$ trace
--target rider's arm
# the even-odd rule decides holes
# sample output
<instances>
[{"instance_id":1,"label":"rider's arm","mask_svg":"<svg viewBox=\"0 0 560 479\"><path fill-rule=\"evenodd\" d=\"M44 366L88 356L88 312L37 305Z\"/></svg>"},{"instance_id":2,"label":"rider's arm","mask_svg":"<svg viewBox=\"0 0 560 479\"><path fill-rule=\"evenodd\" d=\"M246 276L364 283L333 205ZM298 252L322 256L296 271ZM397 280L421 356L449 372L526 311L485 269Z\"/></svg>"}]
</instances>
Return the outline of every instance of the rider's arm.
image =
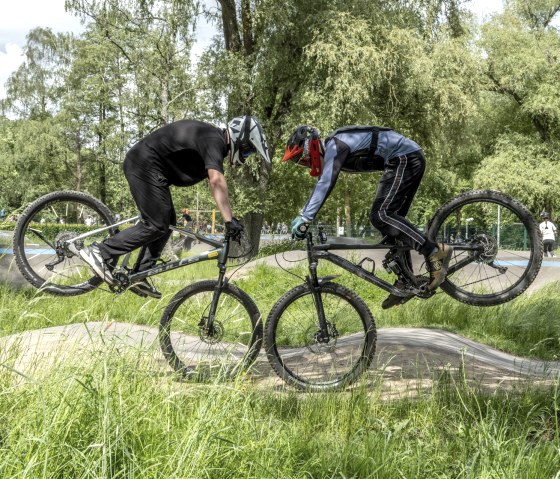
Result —
<instances>
[{"instance_id":1,"label":"rider's arm","mask_svg":"<svg viewBox=\"0 0 560 479\"><path fill-rule=\"evenodd\" d=\"M212 169L207 169L210 191L222 216L224 222L228 222L231 221L233 215L229 199L228 188L226 180L222 172Z\"/></svg>"},{"instance_id":2,"label":"rider's arm","mask_svg":"<svg viewBox=\"0 0 560 479\"><path fill-rule=\"evenodd\" d=\"M350 149L347 144L334 137L326 143L326 148L322 173L300 215L307 221L312 221L328 197L335 185L345 160L350 152Z\"/></svg>"}]
</instances>

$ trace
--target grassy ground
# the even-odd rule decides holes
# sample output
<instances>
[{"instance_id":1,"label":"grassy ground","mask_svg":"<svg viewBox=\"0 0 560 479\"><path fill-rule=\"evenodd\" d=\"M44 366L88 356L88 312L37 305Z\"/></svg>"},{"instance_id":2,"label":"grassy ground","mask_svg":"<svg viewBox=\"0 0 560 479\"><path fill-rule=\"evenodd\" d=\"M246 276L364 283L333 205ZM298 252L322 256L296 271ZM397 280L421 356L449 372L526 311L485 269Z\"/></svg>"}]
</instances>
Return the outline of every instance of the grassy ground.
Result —
<instances>
[{"instance_id":1,"label":"grassy ground","mask_svg":"<svg viewBox=\"0 0 560 479\"><path fill-rule=\"evenodd\" d=\"M263 478L425 478L429 477L494 478L553 478L560 469L558 417L559 391L554 388L544 391L519 390L513 393L485 396L459 381L441 379L430 393L411 400L381 401L375 390L360 388L347 393L304 394L257 389L241 380L235 383L186 385L167 377L154 376L133 357L106 354L79 368L56 368L44 379L13 387L9 371L0 369L0 477L7 478Z\"/></svg>"},{"instance_id":2,"label":"grassy ground","mask_svg":"<svg viewBox=\"0 0 560 479\"><path fill-rule=\"evenodd\" d=\"M426 301L414 300L389 310L382 310L380 304L387 293L352 275L344 272L335 280L356 291L369 305L378 327L433 327L449 330L516 355L552 360L560 358L560 283L554 283L532 294L525 294L506 304L488 308L473 307L461 303L442 293ZM5 285L0 285L0 336L26 330L78 322L110 320L157 326L163 310L174 294L183 287L196 280L216 277L216 268L211 263L194 265L164 274L154 281L164 295L161 300L144 299L128 293L118 296L102 290L75 297L62 298L40 293L31 288L15 291ZM274 267L260 265L237 281L238 274L233 276L233 280L253 298L265 319L273 304L285 291L301 283L307 271L301 265L290 270L291 274ZM329 264L321 265L321 275L340 274L341 270Z\"/></svg>"},{"instance_id":3,"label":"grassy ground","mask_svg":"<svg viewBox=\"0 0 560 479\"><path fill-rule=\"evenodd\" d=\"M168 376L153 375L154 366L136 356L104 352L78 364L64 364L35 379L24 378L15 386L13 371L0 366L0 478L362 478L371 477L558 478L560 467L560 392L556 386L535 391L525 384L512 392L489 395L445 374L434 382L433 390L426 394L419 389L417 399L382 400L380 386L326 394L303 394L287 389L277 391L256 386L242 379L235 383L187 384ZM498 307L484 309L465 306L441 294L426 302L412 301L394 310L382 311L379 305L385 294L359 279L344 275L337 280L357 291L369 304L379 327L409 326L445 328L516 354L552 359L560 353L560 286L556 284ZM158 301L139 298L130 293L118 297L100 290L75 298L50 297L30 289L14 291L4 285L0 289L0 334L85 321L112 320L157 325L161 312L175 292L196 278L215 276L211 265L195 265L156 279L165 297ZM236 283L255 299L264 317L281 294L301 281L296 276L262 265ZM321 274L333 274L336 268L327 266ZM301 267L291 272L303 277L305 270Z\"/></svg>"}]
</instances>

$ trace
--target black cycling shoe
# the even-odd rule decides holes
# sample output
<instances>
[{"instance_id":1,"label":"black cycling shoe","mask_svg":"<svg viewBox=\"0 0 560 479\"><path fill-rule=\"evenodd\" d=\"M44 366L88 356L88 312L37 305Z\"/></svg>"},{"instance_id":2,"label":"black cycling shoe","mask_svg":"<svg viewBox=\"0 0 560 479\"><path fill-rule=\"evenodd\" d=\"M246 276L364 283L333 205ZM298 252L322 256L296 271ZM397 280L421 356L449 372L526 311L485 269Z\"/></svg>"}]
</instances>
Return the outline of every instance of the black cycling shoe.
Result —
<instances>
[{"instance_id":1,"label":"black cycling shoe","mask_svg":"<svg viewBox=\"0 0 560 479\"><path fill-rule=\"evenodd\" d=\"M159 291L145 280L135 284L128 289L139 296L144 297L148 296L154 298L159 299L163 296Z\"/></svg>"},{"instance_id":2,"label":"black cycling shoe","mask_svg":"<svg viewBox=\"0 0 560 479\"><path fill-rule=\"evenodd\" d=\"M388 309L394 306L400 305L405 303L410 300L412 296L405 297L397 296L391 293L382 303L382 309ZM403 289L405 284L398 280L393 285L398 289Z\"/></svg>"}]
</instances>

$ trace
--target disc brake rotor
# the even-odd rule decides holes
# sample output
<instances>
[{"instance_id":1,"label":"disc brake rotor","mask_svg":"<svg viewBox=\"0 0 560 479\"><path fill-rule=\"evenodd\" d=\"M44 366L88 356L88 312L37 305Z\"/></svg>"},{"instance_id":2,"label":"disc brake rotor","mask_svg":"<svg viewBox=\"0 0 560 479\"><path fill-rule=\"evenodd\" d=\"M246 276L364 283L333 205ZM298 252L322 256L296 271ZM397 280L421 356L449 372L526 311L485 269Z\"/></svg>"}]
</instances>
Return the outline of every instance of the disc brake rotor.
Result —
<instances>
[{"instance_id":1,"label":"disc brake rotor","mask_svg":"<svg viewBox=\"0 0 560 479\"><path fill-rule=\"evenodd\" d=\"M224 328L222 324L218 321L214 320L213 325L213 331L211 335L206 326L200 327L199 332L199 336L202 342L209 344L215 344L221 341L224 334Z\"/></svg>"},{"instance_id":2,"label":"disc brake rotor","mask_svg":"<svg viewBox=\"0 0 560 479\"><path fill-rule=\"evenodd\" d=\"M481 252L473 253L477 255L479 260L482 262L488 263L495 260L498 252L498 247L497 240L493 237L486 235L481 234L474 237L472 242L480 244L483 248Z\"/></svg>"},{"instance_id":3,"label":"disc brake rotor","mask_svg":"<svg viewBox=\"0 0 560 479\"><path fill-rule=\"evenodd\" d=\"M311 325L305 332L305 345L308 350L314 354L320 355L332 352L336 346L337 340L335 335L332 335L328 343L319 341L318 338L321 334L315 325ZM329 324L329 330L331 329L331 325Z\"/></svg>"}]
</instances>

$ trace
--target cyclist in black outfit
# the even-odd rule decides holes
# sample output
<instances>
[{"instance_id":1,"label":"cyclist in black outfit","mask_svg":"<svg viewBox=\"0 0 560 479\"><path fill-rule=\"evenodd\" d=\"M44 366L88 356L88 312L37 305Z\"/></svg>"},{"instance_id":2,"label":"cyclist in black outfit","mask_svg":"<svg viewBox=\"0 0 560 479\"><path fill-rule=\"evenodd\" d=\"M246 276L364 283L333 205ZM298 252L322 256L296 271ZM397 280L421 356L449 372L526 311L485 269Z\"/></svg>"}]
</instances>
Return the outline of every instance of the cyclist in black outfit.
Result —
<instances>
[{"instance_id":1,"label":"cyclist in black outfit","mask_svg":"<svg viewBox=\"0 0 560 479\"><path fill-rule=\"evenodd\" d=\"M372 207L370 217L370 222L388 238L397 239L424 255L430 272L429 290L435 290L444 281L453 249L445 243L437 244L428 238L406 219L407 214L420 183L425 169L425 161L422 150L418 144L389 128L373 126L349 126L341 128L332 133L323 143L316 129L306 125L301 125L293 132L287 144L283 160L292 160L297 164L311 169L310 175L320 177L314 189L299 215L292 221L292 231L294 238L304 239L310 223L315 217L334 187L341 171L356 173L383 171ZM401 298L391 294L382 304L385 309L403 302Z\"/></svg>"},{"instance_id":2,"label":"cyclist in black outfit","mask_svg":"<svg viewBox=\"0 0 560 479\"><path fill-rule=\"evenodd\" d=\"M162 127L143 138L130 149L125 157L123 168L131 193L140 213L141 219L135 226L121 231L100 243L80 250L80 257L89 264L95 273L112 285L113 279L111 272L120 256L144 245L146 249L141 261L140 271L150 269L158 259L171 233L169 226L177 223L169 185L190 186L208 178L211 192L224 221L228 233L234 236L240 234L244 228L233 215L229 199L227 183L224 176L223 160L228 155L232 168L242 165L250 154L258 152L266 161L270 162L265 135L257 119L251 116L233 118L224 129L197 120L181 120ZM162 294L145 280L130 287L134 293L159 298Z\"/></svg>"}]
</instances>

